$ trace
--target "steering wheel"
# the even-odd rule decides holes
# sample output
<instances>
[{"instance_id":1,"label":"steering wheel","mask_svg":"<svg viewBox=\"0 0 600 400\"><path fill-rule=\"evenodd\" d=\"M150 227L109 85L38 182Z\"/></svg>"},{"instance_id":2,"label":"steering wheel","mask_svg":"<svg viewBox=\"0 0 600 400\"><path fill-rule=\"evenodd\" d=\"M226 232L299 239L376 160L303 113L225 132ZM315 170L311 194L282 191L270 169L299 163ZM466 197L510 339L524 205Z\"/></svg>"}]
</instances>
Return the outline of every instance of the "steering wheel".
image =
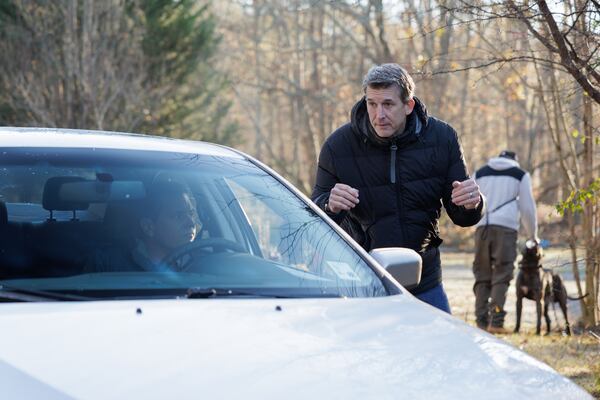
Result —
<instances>
[{"instance_id":1,"label":"steering wheel","mask_svg":"<svg viewBox=\"0 0 600 400\"><path fill-rule=\"evenodd\" d=\"M204 249L212 246L214 253L228 251L242 253L246 252L246 250L241 244L222 238L211 238L190 242L175 250L165 257L162 262L167 265L174 265L176 261L186 257L186 255L191 255ZM185 269L185 268L189 262L188 260L181 269Z\"/></svg>"}]
</instances>

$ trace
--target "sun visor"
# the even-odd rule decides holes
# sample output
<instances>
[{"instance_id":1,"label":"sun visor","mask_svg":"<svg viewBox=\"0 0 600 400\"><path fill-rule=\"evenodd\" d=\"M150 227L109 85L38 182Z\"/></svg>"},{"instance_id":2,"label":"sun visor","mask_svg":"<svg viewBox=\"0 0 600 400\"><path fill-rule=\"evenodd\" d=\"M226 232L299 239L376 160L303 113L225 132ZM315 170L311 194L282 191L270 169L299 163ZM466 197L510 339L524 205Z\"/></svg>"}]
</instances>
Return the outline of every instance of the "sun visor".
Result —
<instances>
[{"instance_id":1,"label":"sun visor","mask_svg":"<svg viewBox=\"0 0 600 400\"><path fill-rule=\"evenodd\" d=\"M102 203L112 201L122 201L140 199L145 197L145 189L142 181L114 181L108 182L93 180L95 181L83 181L64 183L61 187L59 193L60 199L67 202L84 203Z\"/></svg>"}]
</instances>

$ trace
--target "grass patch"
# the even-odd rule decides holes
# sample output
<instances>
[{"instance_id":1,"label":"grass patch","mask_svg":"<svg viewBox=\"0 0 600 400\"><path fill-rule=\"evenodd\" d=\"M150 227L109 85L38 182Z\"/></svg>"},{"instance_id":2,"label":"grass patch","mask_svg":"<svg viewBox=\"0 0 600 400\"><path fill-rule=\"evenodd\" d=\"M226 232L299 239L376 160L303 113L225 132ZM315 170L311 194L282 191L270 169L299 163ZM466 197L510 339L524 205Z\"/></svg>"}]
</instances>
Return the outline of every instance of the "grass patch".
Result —
<instances>
[{"instance_id":1,"label":"grass patch","mask_svg":"<svg viewBox=\"0 0 600 400\"><path fill-rule=\"evenodd\" d=\"M588 334L576 335L571 337L558 335L542 336L531 334L511 334L498 336L532 356L548 364L558 372L572 380L594 396L596 399L600 399L600 341Z\"/></svg>"}]
</instances>

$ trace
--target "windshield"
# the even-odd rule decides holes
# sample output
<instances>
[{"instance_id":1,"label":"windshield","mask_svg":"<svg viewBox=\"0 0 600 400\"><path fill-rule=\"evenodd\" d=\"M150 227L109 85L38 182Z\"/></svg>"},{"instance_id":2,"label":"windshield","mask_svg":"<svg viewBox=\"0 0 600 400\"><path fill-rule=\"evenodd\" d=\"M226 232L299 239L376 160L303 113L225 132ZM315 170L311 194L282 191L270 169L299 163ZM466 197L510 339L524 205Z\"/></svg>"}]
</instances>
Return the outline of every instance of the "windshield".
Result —
<instances>
[{"instance_id":1,"label":"windshield","mask_svg":"<svg viewBox=\"0 0 600 400\"><path fill-rule=\"evenodd\" d=\"M307 297L332 296L365 297L387 295L382 282L360 256L328 225L301 200L273 177L244 159L196 154L106 149L4 148L0 161L0 283L4 292L21 292L43 297L44 293L64 293L69 299L96 298L167 297L198 293L224 293L260 296Z\"/></svg>"}]
</instances>

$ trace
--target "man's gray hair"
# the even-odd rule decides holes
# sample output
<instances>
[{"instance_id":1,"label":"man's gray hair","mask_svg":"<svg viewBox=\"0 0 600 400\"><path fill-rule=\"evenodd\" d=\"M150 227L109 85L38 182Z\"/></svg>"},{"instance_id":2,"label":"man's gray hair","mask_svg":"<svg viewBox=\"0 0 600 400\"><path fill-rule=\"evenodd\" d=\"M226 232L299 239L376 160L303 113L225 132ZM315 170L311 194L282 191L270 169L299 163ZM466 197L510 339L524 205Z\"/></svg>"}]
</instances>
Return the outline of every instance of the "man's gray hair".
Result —
<instances>
[{"instance_id":1,"label":"man's gray hair","mask_svg":"<svg viewBox=\"0 0 600 400\"><path fill-rule=\"evenodd\" d=\"M375 89L382 88L386 88L395 85L399 88L401 100L406 103L413 97L415 86L413 79L404 68L397 64L393 63L372 66L363 79L363 92L366 93L367 86Z\"/></svg>"}]
</instances>

